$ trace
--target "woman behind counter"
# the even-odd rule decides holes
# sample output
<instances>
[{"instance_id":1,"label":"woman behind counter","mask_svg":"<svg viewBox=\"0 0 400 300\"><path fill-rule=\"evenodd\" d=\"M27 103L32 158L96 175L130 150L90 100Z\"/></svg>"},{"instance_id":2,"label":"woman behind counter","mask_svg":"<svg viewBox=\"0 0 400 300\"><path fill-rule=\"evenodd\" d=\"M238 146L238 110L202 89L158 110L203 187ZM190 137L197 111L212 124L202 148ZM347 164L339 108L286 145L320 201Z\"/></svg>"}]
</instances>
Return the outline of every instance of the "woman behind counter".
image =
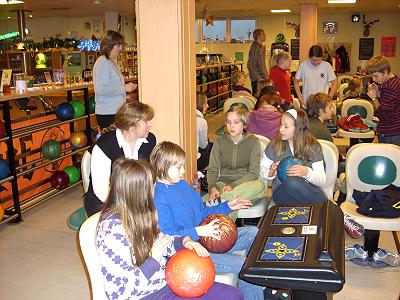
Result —
<instances>
[{"instance_id":1,"label":"woman behind counter","mask_svg":"<svg viewBox=\"0 0 400 300\"><path fill-rule=\"evenodd\" d=\"M101 40L100 49L100 55L96 61L93 70L93 79L95 95L95 112L97 122L101 129L108 127L114 122L114 118L117 111L126 102L126 92L131 92L137 88L137 85L131 82L125 84L123 76L116 63L116 59L123 49L124 37L116 31L109 30Z\"/></svg>"}]
</instances>

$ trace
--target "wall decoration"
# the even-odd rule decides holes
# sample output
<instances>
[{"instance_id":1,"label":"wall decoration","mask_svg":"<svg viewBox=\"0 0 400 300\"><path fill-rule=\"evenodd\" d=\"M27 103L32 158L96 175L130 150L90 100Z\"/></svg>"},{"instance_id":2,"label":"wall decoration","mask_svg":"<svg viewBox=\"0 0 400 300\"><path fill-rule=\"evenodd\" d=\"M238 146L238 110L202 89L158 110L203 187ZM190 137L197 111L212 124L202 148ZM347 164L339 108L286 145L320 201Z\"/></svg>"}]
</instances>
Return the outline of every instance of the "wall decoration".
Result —
<instances>
[{"instance_id":1,"label":"wall decoration","mask_svg":"<svg viewBox=\"0 0 400 300\"><path fill-rule=\"evenodd\" d=\"M333 66L335 71L341 73L350 71L350 62L349 58L351 57L351 49L352 47L351 42L338 42L334 41L334 37L328 38L328 42L318 43L323 49L323 60L329 63Z\"/></svg>"},{"instance_id":2,"label":"wall decoration","mask_svg":"<svg viewBox=\"0 0 400 300\"><path fill-rule=\"evenodd\" d=\"M374 38L360 38L359 41L359 60L368 60L373 57L374 53Z\"/></svg>"},{"instance_id":3,"label":"wall decoration","mask_svg":"<svg viewBox=\"0 0 400 300\"><path fill-rule=\"evenodd\" d=\"M363 15L363 22L364 28L363 35L366 37L368 37L370 33L370 29L372 26L374 24L380 21L378 20L380 19L375 19L374 21L368 22L365 21L365 15Z\"/></svg>"},{"instance_id":4,"label":"wall decoration","mask_svg":"<svg viewBox=\"0 0 400 300\"><path fill-rule=\"evenodd\" d=\"M338 31L338 22L323 22L323 34L336 34Z\"/></svg>"},{"instance_id":5,"label":"wall decoration","mask_svg":"<svg viewBox=\"0 0 400 300\"><path fill-rule=\"evenodd\" d=\"M388 57L396 57L396 44L397 40L396 36L392 36L394 37L382 37L381 40L381 55Z\"/></svg>"},{"instance_id":6,"label":"wall decoration","mask_svg":"<svg viewBox=\"0 0 400 300\"><path fill-rule=\"evenodd\" d=\"M295 28L295 36L297 40L300 36L300 24L290 23L292 22L286 22L286 25L291 26L294 30Z\"/></svg>"}]
</instances>

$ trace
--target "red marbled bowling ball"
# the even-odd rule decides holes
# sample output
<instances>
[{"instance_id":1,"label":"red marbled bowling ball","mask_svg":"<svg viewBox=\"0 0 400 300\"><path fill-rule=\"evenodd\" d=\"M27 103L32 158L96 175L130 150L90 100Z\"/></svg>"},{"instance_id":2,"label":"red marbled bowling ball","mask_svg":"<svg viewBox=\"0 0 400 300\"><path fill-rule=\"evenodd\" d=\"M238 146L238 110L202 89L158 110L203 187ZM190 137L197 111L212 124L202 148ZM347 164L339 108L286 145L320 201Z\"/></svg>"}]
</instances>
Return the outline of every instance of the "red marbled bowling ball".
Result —
<instances>
[{"instance_id":1,"label":"red marbled bowling ball","mask_svg":"<svg viewBox=\"0 0 400 300\"><path fill-rule=\"evenodd\" d=\"M50 182L53 188L55 188L61 190L65 188L69 185L69 177L66 172L62 171L56 171L51 175L50 180Z\"/></svg>"},{"instance_id":2,"label":"red marbled bowling ball","mask_svg":"<svg viewBox=\"0 0 400 300\"><path fill-rule=\"evenodd\" d=\"M205 294L210 289L214 282L216 271L213 263L210 257L200 257L195 251L184 249L175 253L168 261L165 272L166 280L171 290L180 297L191 298L199 297Z\"/></svg>"},{"instance_id":3,"label":"red marbled bowling ball","mask_svg":"<svg viewBox=\"0 0 400 300\"><path fill-rule=\"evenodd\" d=\"M216 219L219 219L219 224L221 236L220 240L210 237L200 237L200 243L209 251L213 253L224 253L231 249L236 242L237 238L237 228L234 222L228 216L221 214L212 214L203 219L199 226L205 225Z\"/></svg>"}]
</instances>

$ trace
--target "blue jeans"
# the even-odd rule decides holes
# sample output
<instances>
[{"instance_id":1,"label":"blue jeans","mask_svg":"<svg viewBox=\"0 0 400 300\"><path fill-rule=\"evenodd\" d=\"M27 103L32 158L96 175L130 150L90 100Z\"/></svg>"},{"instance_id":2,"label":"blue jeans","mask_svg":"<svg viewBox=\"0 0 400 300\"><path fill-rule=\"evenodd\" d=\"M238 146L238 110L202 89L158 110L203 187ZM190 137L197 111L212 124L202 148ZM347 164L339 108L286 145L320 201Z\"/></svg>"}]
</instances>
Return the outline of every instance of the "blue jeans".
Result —
<instances>
[{"instance_id":1,"label":"blue jeans","mask_svg":"<svg viewBox=\"0 0 400 300\"><path fill-rule=\"evenodd\" d=\"M277 205L296 204L312 204L319 203L323 202L327 200L325 193L318 187L310 183L301 177L293 176L288 178L286 181L280 184L273 193L273 200Z\"/></svg>"},{"instance_id":2,"label":"blue jeans","mask_svg":"<svg viewBox=\"0 0 400 300\"><path fill-rule=\"evenodd\" d=\"M391 136L379 135L378 136L378 142L380 143L384 143L393 144L399 146L400 146L400 135Z\"/></svg>"},{"instance_id":3,"label":"blue jeans","mask_svg":"<svg viewBox=\"0 0 400 300\"><path fill-rule=\"evenodd\" d=\"M238 227L238 238L234 246L227 253L219 254L214 253L210 253L210 256L215 266L216 272L220 272L240 274L239 273L244 263L246 257L236 254L231 253L237 251L245 250L247 255L258 232L258 228L254 226L248 226L246 227ZM238 286L244 296L244 299L249 299L253 300L264 299L263 292L263 287L251 284L239 279Z\"/></svg>"}]
</instances>

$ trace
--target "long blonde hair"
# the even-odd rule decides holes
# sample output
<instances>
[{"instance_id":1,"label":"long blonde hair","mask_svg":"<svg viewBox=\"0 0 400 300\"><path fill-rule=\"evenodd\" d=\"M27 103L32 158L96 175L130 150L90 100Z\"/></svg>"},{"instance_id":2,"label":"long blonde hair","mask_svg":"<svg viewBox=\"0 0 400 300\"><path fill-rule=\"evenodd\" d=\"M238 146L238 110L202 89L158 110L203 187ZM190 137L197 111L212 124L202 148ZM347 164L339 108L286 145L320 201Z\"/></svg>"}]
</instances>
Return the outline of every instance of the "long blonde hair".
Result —
<instances>
[{"instance_id":1,"label":"long blonde hair","mask_svg":"<svg viewBox=\"0 0 400 300\"><path fill-rule=\"evenodd\" d=\"M295 125L295 130L293 138L293 144L294 156L297 156L308 162L314 161L316 157L317 151L321 151L321 146L312 134L309 129L309 123L308 118L305 112L300 109L296 109L297 113L297 118L295 119L289 112L285 112L282 116L286 116L290 118L294 121ZM278 158L285 152L286 148L286 144L282 137L280 131L277 138L272 141L272 147ZM316 148L312 146L316 145Z\"/></svg>"},{"instance_id":2,"label":"long blonde hair","mask_svg":"<svg viewBox=\"0 0 400 300\"><path fill-rule=\"evenodd\" d=\"M113 166L110 181L110 192L103 209L103 214L108 212L112 213L115 212L120 216L129 246L132 258L132 263L136 266L141 265L151 254L152 247L159 234L159 230L157 224L157 212L153 202L155 178L153 170L148 162L140 160L131 160L123 157L116 160Z\"/></svg>"}]
</instances>

